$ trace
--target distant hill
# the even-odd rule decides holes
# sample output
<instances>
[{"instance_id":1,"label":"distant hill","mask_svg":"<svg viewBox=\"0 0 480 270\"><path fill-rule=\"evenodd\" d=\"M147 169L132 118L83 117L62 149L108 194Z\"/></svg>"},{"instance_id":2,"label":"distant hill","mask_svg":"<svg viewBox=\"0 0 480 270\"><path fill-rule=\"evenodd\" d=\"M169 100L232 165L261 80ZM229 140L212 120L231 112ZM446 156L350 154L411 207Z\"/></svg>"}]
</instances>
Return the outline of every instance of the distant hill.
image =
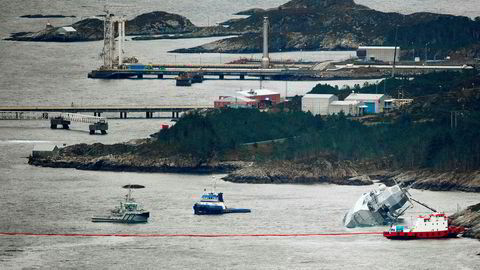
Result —
<instances>
[{"instance_id":1,"label":"distant hill","mask_svg":"<svg viewBox=\"0 0 480 270\"><path fill-rule=\"evenodd\" d=\"M250 11L245 13L252 14L247 18L231 21L228 28L223 31L238 32L244 32L241 36L222 40L189 49L176 50L180 52L260 52L262 44L262 25L263 17L268 17L270 22L270 51L299 50L331 50L356 48L362 45L394 45L397 35L397 44L403 48L412 48L423 49L427 47L430 55L461 48L480 42L480 19L473 20L467 17L429 13L416 13L408 15L404 15L397 13L387 13L374 10L362 5L355 4L353 0L293 0L275 9Z\"/></svg>"}]
</instances>

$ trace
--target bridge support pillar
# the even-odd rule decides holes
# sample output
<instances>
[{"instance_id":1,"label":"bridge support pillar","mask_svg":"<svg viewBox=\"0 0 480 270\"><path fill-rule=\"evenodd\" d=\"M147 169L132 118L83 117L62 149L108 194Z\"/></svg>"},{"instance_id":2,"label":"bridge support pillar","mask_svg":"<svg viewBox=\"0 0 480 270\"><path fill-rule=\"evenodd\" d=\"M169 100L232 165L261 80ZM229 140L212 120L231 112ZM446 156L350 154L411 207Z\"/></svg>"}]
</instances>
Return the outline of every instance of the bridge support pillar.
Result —
<instances>
[{"instance_id":1,"label":"bridge support pillar","mask_svg":"<svg viewBox=\"0 0 480 270\"><path fill-rule=\"evenodd\" d=\"M163 79L163 74L159 74L157 75L158 79Z\"/></svg>"},{"instance_id":2,"label":"bridge support pillar","mask_svg":"<svg viewBox=\"0 0 480 270\"><path fill-rule=\"evenodd\" d=\"M90 135L91 135L95 134L96 130L100 130L101 134L103 135L107 134L108 127L108 123L102 122L99 122L89 125L89 131Z\"/></svg>"},{"instance_id":3,"label":"bridge support pillar","mask_svg":"<svg viewBox=\"0 0 480 270\"><path fill-rule=\"evenodd\" d=\"M65 129L69 129L69 124L70 126L71 122L66 120L62 117L55 117L50 119L50 124L51 129L56 129L57 127L57 125L62 125L62 128Z\"/></svg>"},{"instance_id":4,"label":"bridge support pillar","mask_svg":"<svg viewBox=\"0 0 480 270\"><path fill-rule=\"evenodd\" d=\"M127 117L127 112L120 112L120 118L122 119L126 119Z\"/></svg>"},{"instance_id":5,"label":"bridge support pillar","mask_svg":"<svg viewBox=\"0 0 480 270\"><path fill-rule=\"evenodd\" d=\"M223 80L224 79L224 75L222 74L223 75L219 75L219 79Z\"/></svg>"},{"instance_id":6,"label":"bridge support pillar","mask_svg":"<svg viewBox=\"0 0 480 270\"><path fill-rule=\"evenodd\" d=\"M244 80L245 79L245 75L240 75L240 80Z\"/></svg>"},{"instance_id":7,"label":"bridge support pillar","mask_svg":"<svg viewBox=\"0 0 480 270\"><path fill-rule=\"evenodd\" d=\"M153 118L153 112L146 112L146 118Z\"/></svg>"},{"instance_id":8,"label":"bridge support pillar","mask_svg":"<svg viewBox=\"0 0 480 270\"><path fill-rule=\"evenodd\" d=\"M137 77L138 79L142 79L143 78L143 74L138 74Z\"/></svg>"}]
</instances>

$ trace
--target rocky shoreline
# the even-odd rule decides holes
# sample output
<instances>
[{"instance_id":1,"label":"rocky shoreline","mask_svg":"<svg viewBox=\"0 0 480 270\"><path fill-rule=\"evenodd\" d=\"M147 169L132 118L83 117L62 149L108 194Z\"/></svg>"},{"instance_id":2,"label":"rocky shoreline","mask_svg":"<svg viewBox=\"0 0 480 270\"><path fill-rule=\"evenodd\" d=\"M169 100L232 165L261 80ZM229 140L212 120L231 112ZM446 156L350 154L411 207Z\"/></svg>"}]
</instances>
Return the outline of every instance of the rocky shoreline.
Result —
<instances>
[{"instance_id":1,"label":"rocky shoreline","mask_svg":"<svg viewBox=\"0 0 480 270\"><path fill-rule=\"evenodd\" d=\"M275 161L255 162L247 160L224 161L213 158L206 159L199 159L189 155L182 155L178 154L170 155L166 153L151 152L153 140L146 139L134 142L106 145L98 143L90 145L86 144L78 144L65 147L50 155L42 156L30 156L28 160L29 164L37 166L57 168L72 168L84 170L124 171L137 172L159 172L192 173L196 174L207 173L224 173L228 174L223 180L240 183L304 184L323 183L330 183L344 185L369 185L373 183L368 176L360 175L352 162L339 160L327 155L292 161Z\"/></svg>"},{"instance_id":2,"label":"rocky shoreline","mask_svg":"<svg viewBox=\"0 0 480 270\"><path fill-rule=\"evenodd\" d=\"M37 158L29 157L28 164L36 166L58 168L72 168L82 170L120 171L129 172L155 172L178 173L205 174L203 173L227 173L244 166L243 162L200 162L194 159L190 159L185 157L174 157L154 159L143 158L133 155L108 155L106 156L81 158L83 157L68 157L46 158Z\"/></svg>"},{"instance_id":3,"label":"rocky shoreline","mask_svg":"<svg viewBox=\"0 0 480 270\"><path fill-rule=\"evenodd\" d=\"M42 14L26 14L28 15L23 15L19 17L22 18L27 18L31 19L42 18L75 18L77 17L73 15L69 15L53 14L44 15Z\"/></svg>"},{"instance_id":4,"label":"rocky shoreline","mask_svg":"<svg viewBox=\"0 0 480 270\"><path fill-rule=\"evenodd\" d=\"M399 182L410 185L414 188L437 191L451 191L480 192L480 171L464 172L440 172L418 169L420 170L368 170L369 166L357 164L347 160L340 160L327 156L318 157L299 160L277 160L261 162L245 161L237 161L201 160L188 156L143 156L134 154L133 146L121 144L107 146L99 144L91 145L80 144L67 147L63 149L56 155L48 157L29 157L28 163L37 166L60 168L72 168L84 170L126 171L135 172L161 172L201 174L206 173L227 173L223 180L238 183L249 183L262 184L266 183L281 184L303 184L326 183L345 185L370 185L374 183L372 179L384 183L389 186Z\"/></svg>"},{"instance_id":5,"label":"rocky shoreline","mask_svg":"<svg viewBox=\"0 0 480 270\"><path fill-rule=\"evenodd\" d=\"M267 183L280 184L304 184L327 183L343 185L369 185L373 184L369 177L359 175L351 162L345 161L332 161L325 158L320 159L311 159L307 162L283 161L273 161L259 164L253 162L248 166L243 167L232 172L222 179L226 181L238 183L248 183L263 184Z\"/></svg>"},{"instance_id":6,"label":"rocky shoreline","mask_svg":"<svg viewBox=\"0 0 480 270\"><path fill-rule=\"evenodd\" d=\"M454 214L454 215L450 216L450 221L451 225L458 226L462 226L468 229L463 235L464 237L475 238L480 240L480 203L477 204L470 206L466 209Z\"/></svg>"}]
</instances>

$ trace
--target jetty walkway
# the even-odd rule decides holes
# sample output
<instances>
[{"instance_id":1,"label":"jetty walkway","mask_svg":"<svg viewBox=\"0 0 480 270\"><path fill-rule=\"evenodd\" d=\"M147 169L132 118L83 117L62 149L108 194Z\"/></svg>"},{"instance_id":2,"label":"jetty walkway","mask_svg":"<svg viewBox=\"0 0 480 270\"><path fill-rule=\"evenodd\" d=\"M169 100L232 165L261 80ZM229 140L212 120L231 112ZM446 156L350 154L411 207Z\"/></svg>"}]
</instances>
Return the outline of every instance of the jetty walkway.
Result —
<instances>
[{"instance_id":1,"label":"jetty walkway","mask_svg":"<svg viewBox=\"0 0 480 270\"><path fill-rule=\"evenodd\" d=\"M116 112L120 113L120 118L127 118L127 114L131 112L144 112L147 119L148 118L153 118L153 113L158 112L172 112L172 118L178 118L180 113L192 110L211 109L214 105L91 105L79 106L75 105L73 106L0 106L0 112L36 112L47 113L51 112L68 113L93 113L94 116L100 117L102 113L111 112Z\"/></svg>"}]
</instances>

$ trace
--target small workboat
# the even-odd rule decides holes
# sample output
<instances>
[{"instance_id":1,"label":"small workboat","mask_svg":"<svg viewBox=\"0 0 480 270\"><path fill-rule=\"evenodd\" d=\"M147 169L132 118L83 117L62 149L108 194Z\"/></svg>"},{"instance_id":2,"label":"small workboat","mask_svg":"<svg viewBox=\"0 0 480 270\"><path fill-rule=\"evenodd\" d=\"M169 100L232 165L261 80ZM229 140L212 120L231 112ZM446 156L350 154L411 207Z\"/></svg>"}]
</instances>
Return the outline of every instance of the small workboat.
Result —
<instances>
[{"instance_id":1,"label":"small workboat","mask_svg":"<svg viewBox=\"0 0 480 270\"><path fill-rule=\"evenodd\" d=\"M193 207L194 213L196 215L216 215L230 213L248 213L252 211L250 209L242 208L228 208L225 204L224 200L223 193L215 193L215 188L213 188L212 192L204 193L201 198L200 202L195 203Z\"/></svg>"},{"instance_id":2,"label":"small workboat","mask_svg":"<svg viewBox=\"0 0 480 270\"><path fill-rule=\"evenodd\" d=\"M175 78L176 80L176 86L191 86L192 84L192 75L189 73L182 72Z\"/></svg>"},{"instance_id":3,"label":"small workboat","mask_svg":"<svg viewBox=\"0 0 480 270\"><path fill-rule=\"evenodd\" d=\"M126 197L125 195L125 200L120 202L120 205L111 210L109 214L104 216L92 216L92 222L104 222L127 223L144 223L148 221L149 216L149 212L143 209L134 199L131 195L133 189L138 189L145 188L145 186L133 184L122 186L128 190Z\"/></svg>"},{"instance_id":4,"label":"small workboat","mask_svg":"<svg viewBox=\"0 0 480 270\"><path fill-rule=\"evenodd\" d=\"M406 226L392 225L388 231L383 232L384 237L391 239L400 240L422 239L443 238L451 238L456 237L464 232L466 228L448 225L448 217L443 213L433 213L428 215L422 216L418 216L416 220L415 225L411 227Z\"/></svg>"}]
</instances>

